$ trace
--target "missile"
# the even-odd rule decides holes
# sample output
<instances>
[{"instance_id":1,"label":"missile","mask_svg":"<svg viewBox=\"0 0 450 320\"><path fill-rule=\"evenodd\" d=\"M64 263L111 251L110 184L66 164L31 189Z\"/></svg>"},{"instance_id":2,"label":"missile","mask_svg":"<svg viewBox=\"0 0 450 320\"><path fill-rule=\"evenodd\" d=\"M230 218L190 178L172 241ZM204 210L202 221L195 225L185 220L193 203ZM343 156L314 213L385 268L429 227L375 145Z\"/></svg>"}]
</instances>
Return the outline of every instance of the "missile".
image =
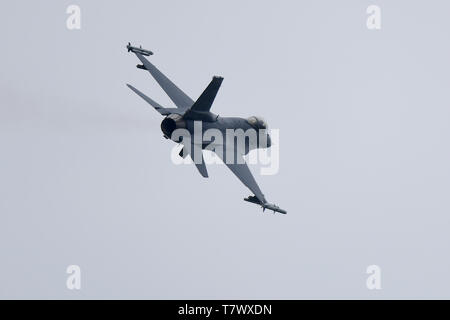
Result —
<instances>
[{"instance_id":1,"label":"missile","mask_svg":"<svg viewBox=\"0 0 450 320\"><path fill-rule=\"evenodd\" d=\"M275 205L275 204L266 203L264 204L263 205L263 210L266 209L273 210L274 212L278 212L282 214L287 214L287 211L286 211Z\"/></svg>"},{"instance_id":2,"label":"missile","mask_svg":"<svg viewBox=\"0 0 450 320\"><path fill-rule=\"evenodd\" d=\"M153 52L149 50L143 49L141 45L138 49L138 47L131 46L131 45L130 41L126 47L129 53L130 52L137 53L141 54L145 56L148 56L153 55Z\"/></svg>"},{"instance_id":3,"label":"missile","mask_svg":"<svg viewBox=\"0 0 450 320\"><path fill-rule=\"evenodd\" d=\"M250 196L246 198L244 198L244 202L245 201L256 204L261 205L263 209L263 211L266 209L272 210L272 211L281 213L282 214L287 214L287 211L284 210L274 204L269 203L267 202L263 203L255 196Z\"/></svg>"}]
</instances>

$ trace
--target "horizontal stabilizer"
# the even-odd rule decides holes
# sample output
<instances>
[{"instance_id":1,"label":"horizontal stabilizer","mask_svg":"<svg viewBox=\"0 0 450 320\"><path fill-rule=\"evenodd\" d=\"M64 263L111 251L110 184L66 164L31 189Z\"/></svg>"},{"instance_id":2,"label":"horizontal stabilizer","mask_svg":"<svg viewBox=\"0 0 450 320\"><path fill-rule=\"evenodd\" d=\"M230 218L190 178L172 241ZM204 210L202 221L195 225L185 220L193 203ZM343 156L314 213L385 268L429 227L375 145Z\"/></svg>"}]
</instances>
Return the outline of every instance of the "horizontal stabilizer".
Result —
<instances>
[{"instance_id":1,"label":"horizontal stabilizer","mask_svg":"<svg viewBox=\"0 0 450 320\"><path fill-rule=\"evenodd\" d=\"M173 113L177 113L181 111L177 108L165 108L149 97L144 94L140 91L134 87L128 84L127 85L127 86L149 104L154 107L156 111L157 111L162 115L167 115Z\"/></svg>"}]
</instances>

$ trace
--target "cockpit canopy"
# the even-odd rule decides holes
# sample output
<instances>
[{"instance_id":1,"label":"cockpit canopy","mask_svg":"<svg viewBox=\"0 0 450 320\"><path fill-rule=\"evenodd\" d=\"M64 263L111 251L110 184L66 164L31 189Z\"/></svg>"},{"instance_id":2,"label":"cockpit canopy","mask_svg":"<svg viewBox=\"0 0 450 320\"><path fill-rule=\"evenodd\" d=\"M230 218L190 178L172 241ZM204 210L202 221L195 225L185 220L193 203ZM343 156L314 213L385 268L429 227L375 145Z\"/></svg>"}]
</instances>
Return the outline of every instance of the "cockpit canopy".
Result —
<instances>
[{"instance_id":1,"label":"cockpit canopy","mask_svg":"<svg viewBox=\"0 0 450 320\"><path fill-rule=\"evenodd\" d=\"M267 129L268 127L267 123L263 118L255 116L250 116L252 117L247 118L247 122L253 127L257 129Z\"/></svg>"}]
</instances>

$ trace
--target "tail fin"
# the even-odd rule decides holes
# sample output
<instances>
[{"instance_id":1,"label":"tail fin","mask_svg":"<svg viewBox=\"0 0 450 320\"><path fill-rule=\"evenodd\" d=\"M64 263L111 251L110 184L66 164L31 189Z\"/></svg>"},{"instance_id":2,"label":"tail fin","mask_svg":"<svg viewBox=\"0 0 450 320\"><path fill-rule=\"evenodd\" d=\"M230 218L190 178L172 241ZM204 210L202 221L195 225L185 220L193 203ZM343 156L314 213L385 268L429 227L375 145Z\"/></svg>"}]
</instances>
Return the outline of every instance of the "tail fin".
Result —
<instances>
[{"instance_id":1,"label":"tail fin","mask_svg":"<svg viewBox=\"0 0 450 320\"><path fill-rule=\"evenodd\" d=\"M191 109L192 111L203 112L209 112L219 89L223 80L223 77L214 76L212 80L208 86L203 92L197 100L192 106Z\"/></svg>"}]
</instances>

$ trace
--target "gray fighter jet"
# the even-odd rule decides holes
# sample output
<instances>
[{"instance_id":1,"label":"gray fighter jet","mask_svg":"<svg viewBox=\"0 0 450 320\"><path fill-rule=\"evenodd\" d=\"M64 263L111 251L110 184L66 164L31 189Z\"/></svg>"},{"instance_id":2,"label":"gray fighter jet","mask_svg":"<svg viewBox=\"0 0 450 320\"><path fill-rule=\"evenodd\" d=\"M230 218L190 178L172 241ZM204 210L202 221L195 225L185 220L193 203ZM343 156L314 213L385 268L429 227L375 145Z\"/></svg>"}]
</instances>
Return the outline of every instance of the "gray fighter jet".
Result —
<instances>
[{"instance_id":1,"label":"gray fighter jet","mask_svg":"<svg viewBox=\"0 0 450 320\"><path fill-rule=\"evenodd\" d=\"M235 117L220 117L210 111L212 104L224 78L215 76L207 87L195 102L189 97L142 55L148 55L152 51L134 47L128 44L127 49L135 54L142 64L136 67L148 71L154 78L177 107L171 108L165 108L128 83L127 86L149 104L158 112L165 117L161 124L161 129L165 138L170 139L184 146L179 155L184 158L189 155L193 160L199 172L206 179L208 175L202 152L205 149L213 151L217 154L234 174L238 177L240 181L252 191L254 195L243 199L246 201L260 205L263 210L267 209L284 214L288 213L275 205L267 202L243 157L251 150L259 148L268 148L271 144L266 122L261 118L253 116L247 119ZM226 139L218 140L214 139L206 143L203 139L203 134L209 129L215 129L226 135L227 129L246 131L250 129L257 131L257 139L253 142L246 139L243 145L239 146L232 141ZM174 135L180 129L187 130L193 138L188 139L184 136ZM201 132L202 138L196 140L195 129L201 123ZM223 152L216 152L222 147Z\"/></svg>"}]
</instances>

